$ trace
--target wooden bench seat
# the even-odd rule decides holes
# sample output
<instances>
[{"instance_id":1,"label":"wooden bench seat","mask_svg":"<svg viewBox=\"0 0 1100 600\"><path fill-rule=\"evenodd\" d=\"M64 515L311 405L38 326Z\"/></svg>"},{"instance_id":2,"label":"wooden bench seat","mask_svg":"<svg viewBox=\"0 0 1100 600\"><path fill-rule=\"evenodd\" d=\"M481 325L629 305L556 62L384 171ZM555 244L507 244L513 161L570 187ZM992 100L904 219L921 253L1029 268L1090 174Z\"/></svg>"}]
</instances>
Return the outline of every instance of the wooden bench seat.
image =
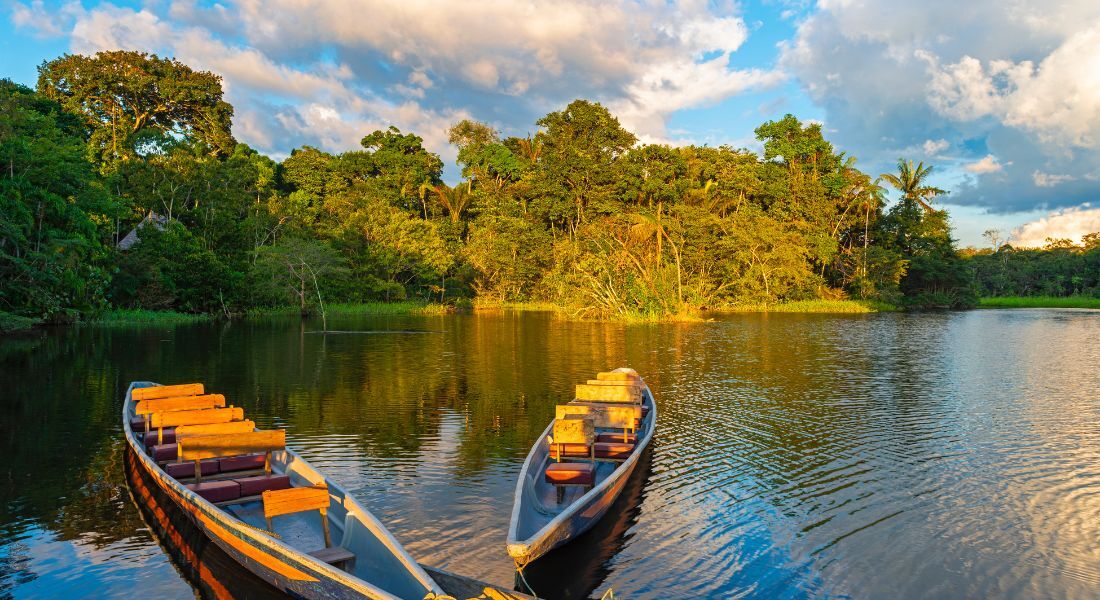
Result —
<instances>
[{"instance_id":1,"label":"wooden bench seat","mask_svg":"<svg viewBox=\"0 0 1100 600\"><path fill-rule=\"evenodd\" d=\"M204 385L201 383L194 383L190 384L186 384L162 386L154 386L139 388L135 388L131 390L131 399L136 401L184 396L200 395L204 393Z\"/></svg>"},{"instance_id":2,"label":"wooden bench seat","mask_svg":"<svg viewBox=\"0 0 1100 600\"><path fill-rule=\"evenodd\" d=\"M270 474L271 452L285 449L285 432L281 430L261 431L208 435L186 435L181 437L177 429L178 445L178 454L180 461L193 461L195 465L195 481L201 481L202 477L200 462L205 459L219 459L219 465L224 464L221 459L233 458L233 463L244 468L259 464L255 459L250 463L246 455L263 454L264 473Z\"/></svg>"},{"instance_id":3,"label":"wooden bench seat","mask_svg":"<svg viewBox=\"0 0 1100 600\"><path fill-rule=\"evenodd\" d=\"M313 510L317 510L320 515L325 547L324 549L308 552L312 556L335 566L346 565L355 558L354 554L341 547L333 546L327 515L328 508L332 500L326 485L320 485L268 491L262 493L263 510L268 530L274 533L272 519L278 516Z\"/></svg>"},{"instance_id":4,"label":"wooden bench seat","mask_svg":"<svg viewBox=\"0 0 1100 600\"><path fill-rule=\"evenodd\" d=\"M342 568L348 563L355 559L355 555L344 547L337 546L336 546L308 552L309 555L328 564Z\"/></svg>"}]
</instances>

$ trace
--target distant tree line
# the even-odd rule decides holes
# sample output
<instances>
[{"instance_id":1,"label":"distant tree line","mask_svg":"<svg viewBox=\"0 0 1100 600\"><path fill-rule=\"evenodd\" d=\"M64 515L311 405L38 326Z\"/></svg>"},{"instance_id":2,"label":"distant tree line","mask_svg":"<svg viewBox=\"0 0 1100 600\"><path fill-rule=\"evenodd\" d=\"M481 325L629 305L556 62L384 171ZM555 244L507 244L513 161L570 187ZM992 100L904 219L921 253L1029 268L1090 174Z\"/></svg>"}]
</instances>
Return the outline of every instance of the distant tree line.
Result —
<instances>
[{"instance_id":1,"label":"distant tree line","mask_svg":"<svg viewBox=\"0 0 1100 600\"><path fill-rule=\"evenodd\" d=\"M449 130L464 178L452 187L442 180L443 162L414 135L391 128L366 134L359 149L334 155L305 145L279 163L234 140L229 130L234 109L222 99L221 78L154 55L122 51L67 56L42 64L36 91L4 80L0 87L0 312L64 320L111 306L236 314L254 307L296 306L306 313L322 302L421 299L439 302L549 300L581 316L674 315L738 304L821 298L875 299L916 308L973 306L979 293L1034 289L992 283L1011 276L995 269L1000 254L960 256L951 237L947 213L933 204L943 191L926 184L931 167L900 160L897 172L874 178L825 140L820 126L788 116L755 129L764 154L730 147L643 145L602 105L580 99L538 120L534 134L505 138L484 122L462 121ZM1061 290L1095 290L1095 259L1086 285L1067 272ZM887 209L885 184L897 189L902 198ZM137 241L119 245L136 228ZM1040 275L1032 286L1049 285Z\"/></svg>"},{"instance_id":2,"label":"distant tree line","mask_svg":"<svg viewBox=\"0 0 1100 600\"><path fill-rule=\"evenodd\" d=\"M993 247L979 250L967 249L963 251L973 270L978 291L983 296L1088 296L1100 298L1100 233L1086 234L1078 245L1069 239L1049 239L1043 248L1015 248L1006 243L1001 243L999 232L992 230L985 232Z\"/></svg>"}]
</instances>

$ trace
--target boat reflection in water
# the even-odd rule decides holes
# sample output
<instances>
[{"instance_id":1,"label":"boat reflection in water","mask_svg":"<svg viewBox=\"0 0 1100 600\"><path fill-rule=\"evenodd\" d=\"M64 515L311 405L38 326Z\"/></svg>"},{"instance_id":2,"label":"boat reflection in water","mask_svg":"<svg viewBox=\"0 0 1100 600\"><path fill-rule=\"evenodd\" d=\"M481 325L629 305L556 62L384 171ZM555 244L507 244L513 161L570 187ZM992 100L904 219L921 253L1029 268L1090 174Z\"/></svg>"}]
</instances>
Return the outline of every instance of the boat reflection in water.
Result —
<instances>
[{"instance_id":1,"label":"boat reflection in water","mask_svg":"<svg viewBox=\"0 0 1100 600\"><path fill-rule=\"evenodd\" d=\"M132 449L127 447L125 460L127 484L143 520L182 576L194 587L203 598L240 598L261 599L287 597L266 582L244 568L204 535L184 513L148 478L148 474L138 465Z\"/></svg>"},{"instance_id":2,"label":"boat reflection in water","mask_svg":"<svg viewBox=\"0 0 1100 600\"><path fill-rule=\"evenodd\" d=\"M649 445L641 455L636 469L625 485L622 493L600 521L589 530L565 546L552 551L525 567L523 577L540 599L561 600L587 598L604 583L611 571L610 561L623 549L630 537L628 532L637 522L645 496L645 483L650 478L653 446ZM516 573L515 590L527 593L531 592ZM614 588L614 581L610 581L610 587Z\"/></svg>"}]
</instances>

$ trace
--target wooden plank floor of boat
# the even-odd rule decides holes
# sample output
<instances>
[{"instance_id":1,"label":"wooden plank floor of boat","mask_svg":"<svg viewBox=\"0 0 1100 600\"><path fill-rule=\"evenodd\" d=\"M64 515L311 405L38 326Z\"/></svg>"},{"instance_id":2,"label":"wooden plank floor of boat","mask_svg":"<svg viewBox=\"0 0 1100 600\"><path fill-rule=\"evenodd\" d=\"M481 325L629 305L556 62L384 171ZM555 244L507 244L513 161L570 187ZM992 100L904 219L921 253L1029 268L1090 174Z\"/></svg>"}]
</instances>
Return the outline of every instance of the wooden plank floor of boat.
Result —
<instances>
[{"instance_id":1,"label":"wooden plank floor of boat","mask_svg":"<svg viewBox=\"0 0 1100 600\"><path fill-rule=\"evenodd\" d=\"M459 599L484 598L491 600L534 600L534 597L481 582L474 579L422 564L421 566L436 583L448 594Z\"/></svg>"}]
</instances>

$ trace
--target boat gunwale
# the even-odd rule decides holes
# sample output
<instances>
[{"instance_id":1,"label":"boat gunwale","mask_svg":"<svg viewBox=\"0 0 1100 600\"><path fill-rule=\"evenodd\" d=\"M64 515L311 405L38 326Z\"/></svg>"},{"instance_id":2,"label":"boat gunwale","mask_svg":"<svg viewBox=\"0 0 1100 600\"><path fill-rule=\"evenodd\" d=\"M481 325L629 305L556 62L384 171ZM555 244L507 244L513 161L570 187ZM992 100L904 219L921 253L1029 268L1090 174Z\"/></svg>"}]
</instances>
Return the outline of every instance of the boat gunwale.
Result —
<instances>
[{"instance_id":1,"label":"boat gunwale","mask_svg":"<svg viewBox=\"0 0 1100 600\"><path fill-rule=\"evenodd\" d=\"M132 381L128 387L122 407L123 428L130 448L161 487L170 493L170 498L179 503L186 502L238 537L245 543L281 562L287 559L298 562L297 567L291 564L287 566L320 571L312 574L323 576L358 593L387 600L401 600L401 598L371 583L322 561L251 526L187 488L164 471L144 450L130 424L130 415L134 403L131 393L137 384L162 385L152 381ZM287 446L283 451L322 477L328 487L342 493L345 509L354 508L359 512L356 516L364 527L376 535L387 548L426 589L426 593L444 596L445 592L419 565L377 517L358 503L354 496ZM205 536L214 537L202 527ZM245 564L241 567L250 570Z\"/></svg>"},{"instance_id":2,"label":"boat gunwale","mask_svg":"<svg viewBox=\"0 0 1100 600\"><path fill-rule=\"evenodd\" d=\"M647 448L655 432L657 411L655 399L644 378L640 378L644 387L644 393L650 404L650 412L646 419L651 423L645 435L639 440L630 456L617 466L611 474L559 513L529 537L523 540L516 539L523 506L523 496L532 461L542 442L551 432L555 418L551 422L533 444L520 471L514 495L513 508L507 541L509 554L514 546L522 546L528 549L547 537L575 515L582 507L586 506L606 492L609 487L623 477L631 474L642 454Z\"/></svg>"}]
</instances>

